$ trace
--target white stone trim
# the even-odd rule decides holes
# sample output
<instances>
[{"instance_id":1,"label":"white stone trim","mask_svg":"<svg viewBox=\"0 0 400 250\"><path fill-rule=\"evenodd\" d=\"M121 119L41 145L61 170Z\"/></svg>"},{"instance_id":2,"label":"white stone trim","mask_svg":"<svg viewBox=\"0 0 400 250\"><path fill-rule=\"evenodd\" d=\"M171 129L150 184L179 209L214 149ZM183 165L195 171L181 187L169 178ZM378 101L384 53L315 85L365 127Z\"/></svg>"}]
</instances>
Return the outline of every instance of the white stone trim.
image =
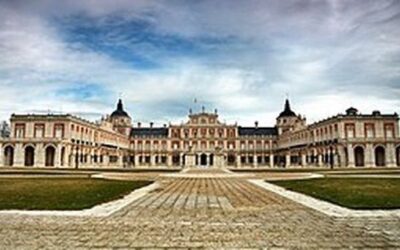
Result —
<instances>
[{"instance_id":1,"label":"white stone trim","mask_svg":"<svg viewBox=\"0 0 400 250\"><path fill-rule=\"evenodd\" d=\"M159 183L154 183L152 184L135 190L129 194L120 199L102 204L93 207L88 209L72 211L72 210L63 211L47 210L4 210L0 211L0 215L17 215L40 216L60 216L95 217L106 217L111 215L127 206L136 200L144 196L159 187Z\"/></svg>"},{"instance_id":2,"label":"white stone trim","mask_svg":"<svg viewBox=\"0 0 400 250\"><path fill-rule=\"evenodd\" d=\"M338 217L392 217L400 217L400 209L388 210L356 210L347 208L314 198L303 194L288 190L279 186L269 183L263 180L256 179L248 180L248 181L262 188L275 193L291 200L318 211L329 216Z\"/></svg>"}]
</instances>

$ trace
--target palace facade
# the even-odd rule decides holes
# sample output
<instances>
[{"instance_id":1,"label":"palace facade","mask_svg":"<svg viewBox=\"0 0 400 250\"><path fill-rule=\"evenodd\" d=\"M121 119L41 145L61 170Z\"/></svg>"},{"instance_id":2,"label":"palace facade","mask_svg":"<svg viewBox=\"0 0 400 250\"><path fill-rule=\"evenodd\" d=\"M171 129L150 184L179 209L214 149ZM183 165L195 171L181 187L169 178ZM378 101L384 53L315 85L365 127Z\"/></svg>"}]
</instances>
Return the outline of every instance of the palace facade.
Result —
<instances>
[{"instance_id":1,"label":"palace facade","mask_svg":"<svg viewBox=\"0 0 400 250\"><path fill-rule=\"evenodd\" d=\"M229 167L233 168L288 167L391 167L400 166L400 153L399 118L397 114L382 114L378 111L368 114L360 114L356 108L349 108L346 112L309 125L304 118L293 112L287 99L283 110L278 116L274 127L261 127L257 122L251 127L243 127L236 124L225 124L220 121L217 111L210 113L205 111L189 114L187 122L183 124L154 127L152 123L145 127L139 122L136 126L132 126L132 119L123 107L122 101L119 100L116 110L110 115L97 122L92 122L67 114L62 115L50 114L46 115L28 114L11 116L11 131L10 138L0 138L0 166L11 167L101 168L170 167Z\"/></svg>"}]
</instances>

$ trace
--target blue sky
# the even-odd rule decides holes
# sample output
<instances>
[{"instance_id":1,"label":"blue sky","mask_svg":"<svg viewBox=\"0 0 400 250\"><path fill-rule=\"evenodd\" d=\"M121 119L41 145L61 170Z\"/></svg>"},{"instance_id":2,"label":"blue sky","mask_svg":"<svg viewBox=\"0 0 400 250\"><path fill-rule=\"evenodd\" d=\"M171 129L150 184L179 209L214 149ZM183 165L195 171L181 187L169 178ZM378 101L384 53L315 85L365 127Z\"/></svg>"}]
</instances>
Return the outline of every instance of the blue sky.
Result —
<instances>
[{"instance_id":1,"label":"blue sky","mask_svg":"<svg viewBox=\"0 0 400 250\"><path fill-rule=\"evenodd\" d=\"M366 113L378 109L387 113L400 112L400 1L392 0L373 1L369 0L290 0L286 1L256 0L240 0L164 1L142 0L52 1L48 0L28 1L17 0L0 2L0 119L8 119L11 113L54 112L65 112L78 114L92 120L97 119L113 110L118 97L122 96L127 110L136 122L177 123L185 120L189 109L199 110L202 104L211 112L217 107L222 121L251 125L256 119L262 125L271 126L282 108L285 96L289 94L294 110L313 122L342 112L351 105ZM193 103L194 98L199 99L198 104Z\"/></svg>"}]
</instances>

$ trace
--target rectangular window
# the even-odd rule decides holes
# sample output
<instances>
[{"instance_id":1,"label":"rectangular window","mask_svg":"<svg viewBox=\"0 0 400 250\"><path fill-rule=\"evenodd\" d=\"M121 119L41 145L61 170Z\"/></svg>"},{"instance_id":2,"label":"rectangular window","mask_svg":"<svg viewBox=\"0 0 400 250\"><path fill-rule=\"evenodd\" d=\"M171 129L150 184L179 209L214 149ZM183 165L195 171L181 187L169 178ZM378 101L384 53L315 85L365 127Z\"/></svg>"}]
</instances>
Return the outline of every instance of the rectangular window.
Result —
<instances>
[{"instance_id":1,"label":"rectangular window","mask_svg":"<svg viewBox=\"0 0 400 250\"><path fill-rule=\"evenodd\" d=\"M57 138L63 138L64 136L64 125L62 124L55 124L54 127L54 137Z\"/></svg>"},{"instance_id":2,"label":"rectangular window","mask_svg":"<svg viewBox=\"0 0 400 250\"><path fill-rule=\"evenodd\" d=\"M25 137L25 124L16 124L15 127L15 137L17 138L21 138Z\"/></svg>"},{"instance_id":3,"label":"rectangular window","mask_svg":"<svg viewBox=\"0 0 400 250\"><path fill-rule=\"evenodd\" d=\"M375 137L375 131L374 124L370 124L368 123L366 124L365 125L365 137L367 138L371 138Z\"/></svg>"},{"instance_id":4,"label":"rectangular window","mask_svg":"<svg viewBox=\"0 0 400 250\"><path fill-rule=\"evenodd\" d=\"M385 137L388 138L393 138L394 132L394 128L393 124L385 124Z\"/></svg>"},{"instance_id":5,"label":"rectangular window","mask_svg":"<svg viewBox=\"0 0 400 250\"><path fill-rule=\"evenodd\" d=\"M354 124L345 124L346 137L349 138L354 138L355 136L355 128Z\"/></svg>"},{"instance_id":6,"label":"rectangular window","mask_svg":"<svg viewBox=\"0 0 400 250\"><path fill-rule=\"evenodd\" d=\"M42 138L44 137L45 129L45 125L43 124L35 124L34 127L34 137L37 138Z\"/></svg>"}]
</instances>

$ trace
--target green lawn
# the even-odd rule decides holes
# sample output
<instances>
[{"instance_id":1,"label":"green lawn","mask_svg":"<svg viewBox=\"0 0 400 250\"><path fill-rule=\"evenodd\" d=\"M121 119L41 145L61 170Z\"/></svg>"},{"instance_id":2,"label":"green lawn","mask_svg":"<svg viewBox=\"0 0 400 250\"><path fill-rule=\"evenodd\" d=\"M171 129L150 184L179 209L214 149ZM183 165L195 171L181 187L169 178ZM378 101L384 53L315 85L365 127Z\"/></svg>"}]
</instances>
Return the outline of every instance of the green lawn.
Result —
<instances>
[{"instance_id":1,"label":"green lawn","mask_svg":"<svg viewBox=\"0 0 400 250\"><path fill-rule=\"evenodd\" d=\"M78 210L92 207L99 204L117 199L129 193L135 189L145 186L152 182L146 181L119 181L98 179L70 178L13 178L0 179L0 210L11 209L36 210Z\"/></svg>"},{"instance_id":2,"label":"green lawn","mask_svg":"<svg viewBox=\"0 0 400 250\"><path fill-rule=\"evenodd\" d=\"M269 181L272 183L283 187L290 190L306 194L319 199L324 200L346 207L356 209L391 209L400 208L400 178L328 178L287 181Z\"/></svg>"}]
</instances>

